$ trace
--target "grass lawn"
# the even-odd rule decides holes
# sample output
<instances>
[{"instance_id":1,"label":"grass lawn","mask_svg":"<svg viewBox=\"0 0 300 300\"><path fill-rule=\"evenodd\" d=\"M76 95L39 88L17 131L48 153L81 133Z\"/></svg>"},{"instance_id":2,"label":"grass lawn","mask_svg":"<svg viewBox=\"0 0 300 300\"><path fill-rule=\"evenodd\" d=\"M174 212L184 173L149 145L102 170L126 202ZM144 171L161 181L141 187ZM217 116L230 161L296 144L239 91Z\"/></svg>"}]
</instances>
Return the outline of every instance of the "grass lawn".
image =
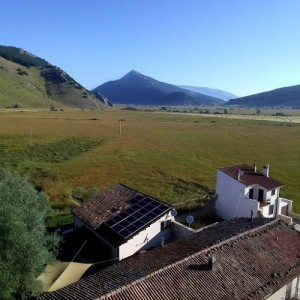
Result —
<instances>
[{"instance_id":1,"label":"grass lawn","mask_svg":"<svg viewBox=\"0 0 300 300\"><path fill-rule=\"evenodd\" d=\"M119 182L170 203L174 203L200 198L209 193L214 193L216 181L216 173L218 167L244 162L250 164L257 163L260 171L265 163L270 164L270 175L285 184L281 191L281 196L294 200L294 211L300 214L300 124L276 122L262 119L240 119L209 116L116 110L96 111L30 112L0 112L0 166L25 174L35 185L38 189L45 191L49 195L54 207L60 209L76 205L71 193L78 187L90 188L96 187L103 192ZM122 135L119 135L119 121L122 117ZM32 135L30 148L30 133L32 129Z\"/></svg>"}]
</instances>

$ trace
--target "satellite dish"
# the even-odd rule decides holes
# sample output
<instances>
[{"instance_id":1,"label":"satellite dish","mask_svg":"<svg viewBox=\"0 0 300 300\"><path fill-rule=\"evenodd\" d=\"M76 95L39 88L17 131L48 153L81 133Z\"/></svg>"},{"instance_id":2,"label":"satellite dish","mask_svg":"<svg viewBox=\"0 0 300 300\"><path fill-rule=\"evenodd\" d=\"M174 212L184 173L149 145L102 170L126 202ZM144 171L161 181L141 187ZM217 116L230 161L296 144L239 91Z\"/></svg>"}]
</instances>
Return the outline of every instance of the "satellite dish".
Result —
<instances>
[{"instance_id":1,"label":"satellite dish","mask_svg":"<svg viewBox=\"0 0 300 300\"><path fill-rule=\"evenodd\" d=\"M188 222L189 226L194 222L194 217L190 215L188 216L187 216L185 220L187 224Z\"/></svg>"},{"instance_id":2,"label":"satellite dish","mask_svg":"<svg viewBox=\"0 0 300 300\"><path fill-rule=\"evenodd\" d=\"M171 212L171 216L176 217L177 216L177 212L176 209L172 209Z\"/></svg>"}]
</instances>

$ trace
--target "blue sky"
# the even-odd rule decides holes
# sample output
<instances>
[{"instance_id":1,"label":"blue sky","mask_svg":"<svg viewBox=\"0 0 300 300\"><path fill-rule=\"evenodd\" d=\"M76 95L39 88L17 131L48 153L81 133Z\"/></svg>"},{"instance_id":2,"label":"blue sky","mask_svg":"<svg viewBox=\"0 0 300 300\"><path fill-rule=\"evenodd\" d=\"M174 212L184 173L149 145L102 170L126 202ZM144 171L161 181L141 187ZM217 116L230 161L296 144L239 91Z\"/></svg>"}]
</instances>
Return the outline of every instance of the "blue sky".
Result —
<instances>
[{"instance_id":1,"label":"blue sky","mask_svg":"<svg viewBox=\"0 0 300 300\"><path fill-rule=\"evenodd\" d=\"M91 89L107 81L118 79L133 69L161 81L174 84L201 86L221 89L242 96L285 86L300 84L300 0L136 0L22 0L0 0L0 44L4 45L20 47L58 66L87 88Z\"/></svg>"}]
</instances>

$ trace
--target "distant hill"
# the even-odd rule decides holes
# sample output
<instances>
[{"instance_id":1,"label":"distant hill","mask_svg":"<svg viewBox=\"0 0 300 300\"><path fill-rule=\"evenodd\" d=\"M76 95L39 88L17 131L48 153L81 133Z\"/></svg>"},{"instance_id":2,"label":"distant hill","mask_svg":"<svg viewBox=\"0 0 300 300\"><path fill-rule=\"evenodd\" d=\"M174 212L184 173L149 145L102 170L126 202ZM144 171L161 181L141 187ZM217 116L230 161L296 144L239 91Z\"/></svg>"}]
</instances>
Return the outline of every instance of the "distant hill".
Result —
<instances>
[{"instance_id":1,"label":"distant hill","mask_svg":"<svg viewBox=\"0 0 300 300\"><path fill-rule=\"evenodd\" d=\"M269 107L280 106L287 107L300 108L300 85L294 85L296 86L285 87L265 92L230 100L224 105L234 105L252 107Z\"/></svg>"},{"instance_id":2,"label":"distant hill","mask_svg":"<svg viewBox=\"0 0 300 300\"><path fill-rule=\"evenodd\" d=\"M50 104L53 109L57 107L63 108L66 107L89 108L100 108L108 104L100 100L94 95L79 84L65 72L59 68L50 64L45 60L34 55L20 48L5 46L0 46L0 107L5 108L9 107L30 108L50 108Z\"/></svg>"},{"instance_id":3,"label":"distant hill","mask_svg":"<svg viewBox=\"0 0 300 300\"><path fill-rule=\"evenodd\" d=\"M231 99L238 98L238 96L228 92L222 90L214 89L206 87L200 87L190 86L180 85L181 88L199 93L207 95L213 97L219 98L225 101L227 101Z\"/></svg>"},{"instance_id":4,"label":"distant hill","mask_svg":"<svg viewBox=\"0 0 300 300\"><path fill-rule=\"evenodd\" d=\"M147 105L170 105L168 106L177 105L217 105L225 103L222 99L217 98L194 92L183 89L177 86L161 82L158 81L150 77L144 75L134 70L133 70L117 81L110 81L103 84L94 89L93 92L100 92L106 96L115 104L124 104Z\"/></svg>"}]
</instances>

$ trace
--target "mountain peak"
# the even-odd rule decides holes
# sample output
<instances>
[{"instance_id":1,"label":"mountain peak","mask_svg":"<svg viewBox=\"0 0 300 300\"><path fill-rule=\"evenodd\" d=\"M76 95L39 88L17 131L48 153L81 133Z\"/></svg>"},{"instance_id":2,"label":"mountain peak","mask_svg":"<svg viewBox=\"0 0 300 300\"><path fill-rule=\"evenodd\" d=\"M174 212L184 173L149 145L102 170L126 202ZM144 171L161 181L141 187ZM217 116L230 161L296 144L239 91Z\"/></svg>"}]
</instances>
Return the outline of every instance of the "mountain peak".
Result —
<instances>
[{"instance_id":1,"label":"mountain peak","mask_svg":"<svg viewBox=\"0 0 300 300\"><path fill-rule=\"evenodd\" d=\"M132 69L128 74L141 75L143 75L141 73L136 70Z\"/></svg>"},{"instance_id":2,"label":"mountain peak","mask_svg":"<svg viewBox=\"0 0 300 300\"><path fill-rule=\"evenodd\" d=\"M133 77L140 76L138 77L144 76L144 75L137 71L133 69L131 71L124 76L122 77L125 78L129 77Z\"/></svg>"},{"instance_id":3,"label":"mountain peak","mask_svg":"<svg viewBox=\"0 0 300 300\"><path fill-rule=\"evenodd\" d=\"M107 96L113 103L122 104L149 105L186 105L219 104L223 103L224 101L220 99L211 97L201 94L185 90L177 86L158 81L153 78L142 74L135 70L131 70L130 72L118 80L108 82L101 85L94 89L93 92L100 92Z\"/></svg>"}]
</instances>

